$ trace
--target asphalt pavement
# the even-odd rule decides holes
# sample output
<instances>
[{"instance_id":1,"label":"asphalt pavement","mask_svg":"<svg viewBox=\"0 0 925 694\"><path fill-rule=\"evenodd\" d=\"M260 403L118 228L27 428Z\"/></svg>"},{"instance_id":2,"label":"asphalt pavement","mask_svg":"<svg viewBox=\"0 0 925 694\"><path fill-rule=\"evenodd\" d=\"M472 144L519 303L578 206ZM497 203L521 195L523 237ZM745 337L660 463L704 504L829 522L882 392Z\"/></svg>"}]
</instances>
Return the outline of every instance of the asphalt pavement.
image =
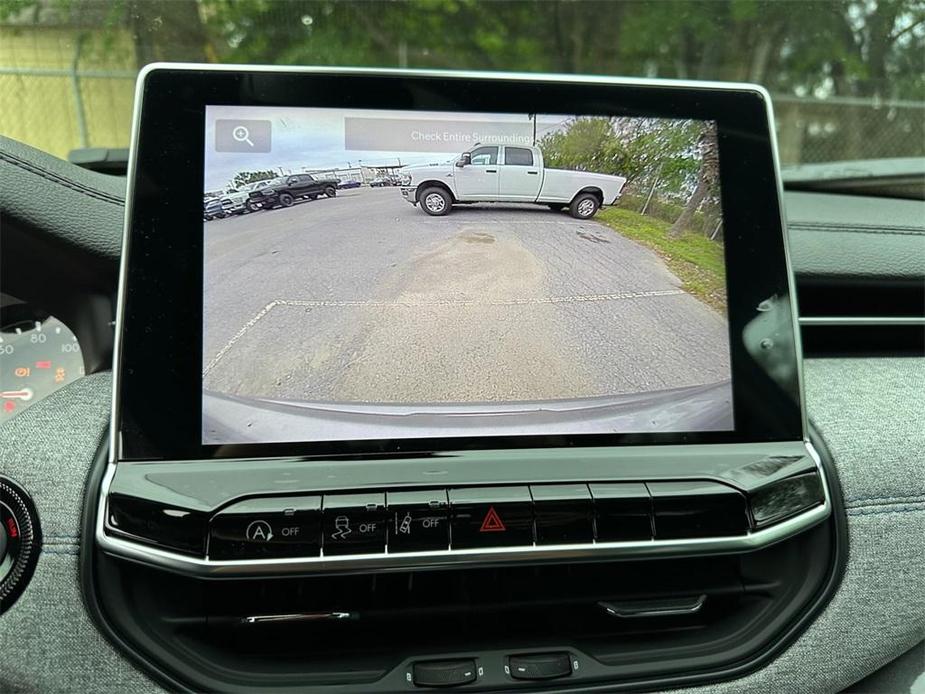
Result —
<instances>
[{"instance_id":1,"label":"asphalt pavement","mask_svg":"<svg viewBox=\"0 0 925 694\"><path fill-rule=\"evenodd\" d=\"M290 207L205 223L204 387L223 393L278 399L379 402L487 402L572 398L640 392L719 382L730 378L726 318L684 291L658 255L594 220L583 221L533 205L487 204L459 206L446 217L429 217L403 200L397 188L341 190L336 198L302 202Z\"/></svg>"}]
</instances>

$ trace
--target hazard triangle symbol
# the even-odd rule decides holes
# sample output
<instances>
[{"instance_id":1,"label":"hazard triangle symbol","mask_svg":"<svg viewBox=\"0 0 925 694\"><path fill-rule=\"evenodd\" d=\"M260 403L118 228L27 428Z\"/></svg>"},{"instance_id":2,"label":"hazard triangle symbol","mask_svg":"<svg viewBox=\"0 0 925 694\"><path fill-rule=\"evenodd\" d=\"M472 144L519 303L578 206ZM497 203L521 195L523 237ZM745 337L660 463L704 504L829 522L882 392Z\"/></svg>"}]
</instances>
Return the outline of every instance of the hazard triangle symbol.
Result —
<instances>
[{"instance_id":1,"label":"hazard triangle symbol","mask_svg":"<svg viewBox=\"0 0 925 694\"><path fill-rule=\"evenodd\" d=\"M506 527L493 507L490 507L481 525L480 532L506 531Z\"/></svg>"}]
</instances>

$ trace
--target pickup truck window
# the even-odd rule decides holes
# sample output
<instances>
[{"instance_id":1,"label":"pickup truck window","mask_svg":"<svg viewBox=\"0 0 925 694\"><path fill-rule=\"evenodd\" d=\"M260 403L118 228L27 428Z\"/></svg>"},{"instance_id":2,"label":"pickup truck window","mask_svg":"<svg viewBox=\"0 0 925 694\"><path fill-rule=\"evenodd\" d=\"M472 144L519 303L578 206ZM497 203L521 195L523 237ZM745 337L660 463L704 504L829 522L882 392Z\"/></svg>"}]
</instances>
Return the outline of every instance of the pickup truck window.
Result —
<instances>
[{"instance_id":1,"label":"pickup truck window","mask_svg":"<svg viewBox=\"0 0 925 694\"><path fill-rule=\"evenodd\" d=\"M470 155L470 161L472 165L479 165L483 166L488 165L493 165L497 164L498 156L498 146L486 146L484 147L480 147L472 151Z\"/></svg>"},{"instance_id":2,"label":"pickup truck window","mask_svg":"<svg viewBox=\"0 0 925 694\"><path fill-rule=\"evenodd\" d=\"M505 165L522 166L534 166L533 155L531 149L517 147L505 147Z\"/></svg>"}]
</instances>

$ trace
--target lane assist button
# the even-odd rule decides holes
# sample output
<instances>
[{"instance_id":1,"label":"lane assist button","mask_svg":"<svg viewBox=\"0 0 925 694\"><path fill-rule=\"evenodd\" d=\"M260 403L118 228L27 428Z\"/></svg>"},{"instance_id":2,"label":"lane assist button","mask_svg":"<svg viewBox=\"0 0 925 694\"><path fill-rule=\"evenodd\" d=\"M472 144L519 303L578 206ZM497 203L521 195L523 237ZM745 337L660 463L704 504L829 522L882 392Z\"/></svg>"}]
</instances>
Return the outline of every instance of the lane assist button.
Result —
<instances>
[{"instance_id":1,"label":"lane assist button","mask_svg":"<svg viewBox=\"0 0 925 694\"><path fill-rule=\"evenodd\" d=\"M356 554L385 553L387 522L384 493L362 493L360 494L349 494L325 495L323 501L323 548L325 556Z\"/></svg>"},{"instance_id":2,"label":"lane assist button","mask_svg":"<svg viewBox=\"0 0 925 694\"><path fill-rule=\"evenodd\" d=\"M447 550L449 545L449 527L447 494L444 489L430 491L408 491L387 493L387 501L389 516L389 533L388 548L390 553L437 550Z\"/></svg>"},{"instance_id":3,"label":"lane assist button","mask_svg":"<svg viewBox=\"0 0 925 694\"><path fill-rule=\"evenodd\" d=\"M531 494L527 486L459 489L449 490L451 521L451 543L453 549L477 548L507 546L532 546L534 541L533 532L533 510Z\"/></svg>"},{"instance_id":4,"label":"lane assist button","mask_svg":"<svg viewBox=\"0 0 925 694\"><path fill-rule=\"evenodd\" d=\"M224 509L212 519L209 545L209 558L215 560L230 560L305 556L310 557L320 555L321 496L300 496L292 497L251 499L237 503Z\"/></svg>"}]
</instances>

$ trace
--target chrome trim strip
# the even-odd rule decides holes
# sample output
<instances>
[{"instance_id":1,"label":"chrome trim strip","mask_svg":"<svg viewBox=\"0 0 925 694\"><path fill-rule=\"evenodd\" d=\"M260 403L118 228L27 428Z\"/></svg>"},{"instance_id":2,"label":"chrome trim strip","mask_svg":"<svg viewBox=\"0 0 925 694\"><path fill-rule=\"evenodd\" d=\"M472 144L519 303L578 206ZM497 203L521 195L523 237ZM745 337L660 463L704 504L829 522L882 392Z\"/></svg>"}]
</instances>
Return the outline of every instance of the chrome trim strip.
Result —
<instances>
[{"instance_id":1,"label":"chrome trim strip","mask_svg":"<svg viewBox=\"0 0 925 694\"><path fill-rule=\"evenodd\" d=\"M799 325L804 326L913 326L918 325L925 326L925 317L905 316L852 316L848 317L832 316L804 316L799 318Z\"/></svg>"},{"instance_id":2,"label":"chrome trim strip","mask_svg":"<svg viewBox=\"0 0 925 694\"><path fill-rule=\"evenodd\" d=\"M316 613L301 613L279 614L247 616L241 619L241 623L246 624L287 623L313 621L330 621L346 619L352 619L357 617L356 613L346 612L320 612Z\"/></svg>"},{"instance_id":3,"label":"chrome trim strip","mask_svg":"<svg viewBox=\"0 0 925 694\"><path fill-rule=\"evenodd\" d=\"M632 602L619 603L615 602L602 602L598 604L609 614L616 617L626 619L673 616L694 614L700 611L706 602L706 594L701 594L692 601L686 604L678 604L678 601L668 602L660 608L656 603L646 602L646 607L634 607Z\"/></svg>"},{"instance_id":4,"label":"chrome trim strip","mask_svg":"<svg viewBox=\"0 0 925 694\"><path fill-rule=\"evenodd\" d=\"M799 313L795 282L784 203L784 193L773 107L770 93L762 86L752 85L752 89L758 92L765 102L777 193L782 238L792 319L792 333L796 363L798 394L803 437L809 439L809 421L806 407L805 386L802 341L798 320Z\"/></svg>"},{"instance_id":5,"label":"chrome trim strip","mask_svg":"<svg viewBox=\"0 0 925 694\"><path fill-rule=\"evenodd\" d=\"M120 381L122 344L130 239L130 221L132 215L140 124L145 78L151 66L147 66L138 73L135 88L127 174L127 183L124 210L123 233L120 262L115 321L112 363L112 404L109 437L109 460L113 463L120 458L121 451L120 418Z\"/></svg>"},{"instance_id":6,"label":"chrome trim strip","mask_svg":"<svg viewBox=\"0 0 925 694\"><path fill-rule=\"evenodd\" d=\"M437 568L529 562L549 562L730 553L752 551L774 544L822 522L829 515L830 505L825 503L777 525L742 536L715 538L641 541L450 550L393 554L367 554L259 560L217 561L188 556L132 542L102 533L97 536L98 544L108 554L173 571L200 577L226 578L260 575L342 573Z\"/></svg>"},{"instance_id":7,"label":"chrome trim strip","mask_svg":"<svg viewBox=\"0 0 925 694\"><path fill-rule=\"evenodd\" d=\"M115 464L110 464L104 477L97 513L96 538L99 547L107 554L176 572L201 577L224 578L267 575L341 573L480 566L526 562L587 561L624 558L639 558L748 552L772 545L823 522L830 515L832 506L824 470L813 446L806 441L806 449L816 465L824 490L824 503L775 525L740 536L689 539L636 541L554 545L533 545L497 548L442 550L421 552L371 554L219 561L185 555L107 534L105 524L105 506L110 484L115 473Z\"/></svg>"}]
</instances>

